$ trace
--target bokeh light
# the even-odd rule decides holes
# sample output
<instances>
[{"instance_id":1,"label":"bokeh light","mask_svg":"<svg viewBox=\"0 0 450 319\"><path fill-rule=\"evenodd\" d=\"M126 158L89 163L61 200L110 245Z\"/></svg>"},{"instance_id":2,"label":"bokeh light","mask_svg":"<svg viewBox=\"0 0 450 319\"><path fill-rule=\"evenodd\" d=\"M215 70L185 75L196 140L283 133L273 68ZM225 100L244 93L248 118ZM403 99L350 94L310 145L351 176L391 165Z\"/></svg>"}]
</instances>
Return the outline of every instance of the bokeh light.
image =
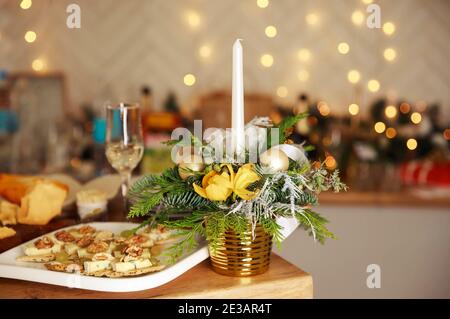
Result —
<instances>
[{"instance_id":1,"label":"bokeh light","mask_svg":"<svg viewBox=\"0 0 450 319\"><path fill-rule=\"evenodd\" d=\"M390 139L392 139L396 137L397 133L396 129L391 127L386 130L386 137Z\"/></svg>"},{"instance_id":2,"label":"bokeh light","mask_svg":"<svg viewBox=\"0 0 450 319\"><path fill-rule=\"evenodd\" d=\"M348 110L350 114L355 116L356 115L359 113L359 105L354 103L353 103L349 105Z\"/></svg>"},{"instance_id":3,"label":"bokeh light","mask_svg":"<svg viewBox=\"0 0 450 319\"><path fill-rule=\"evenodd\" d=\"M422 117L420 113L418 112L414 112L412 113L410 118L412 123L417 124L418 124L422 121Z\"/></svg>"},{"instance_id":4,"label":"bokeh light","mask_svg":"<svg viewBox=\"0 0 450 319\"><path fill-rule=\"evenodd\" d=\"M297 55L300 61L305 62L309 61L311 57L311 52L307 49L303 48L298 51L298 55Z\"/></svg>"},{"instance_id":5,"label":"bokeh light","mask_svg":"<svg viewBox=\"0 0 450 319\"><path fill-rule=\"evenodd\" d=\"M27 31L24 36L25 41L29 43L33 43L36 39L37 38L37 34L33 31Z\"/></svg>"},{"instance_id":6,"label":"bokeh light","mask_svg":"<svg viewBox=\"0 0 450 319\"><path fill-rule=\"evenodd\" d=\"M263 54L260 59L260 63L265 67L271 67L273 65L274 61L273 56L269 54Z\"/></svg>"},{"instance_id":7,"label":"bokeh light","mask_svg":"<svg viewBox=\"0 0 450 319\"><path fill-rule=\"evenodd\" d=\"M22 0L20 4L21 9L25 10L29 9L32 5L32 0Z\"/></svg>"},{"instance_id":8,"label":"bokeh light","mask_svg":"<svg viewBox=\"0 0 450 319\"><path fill-rule=\"evenodd\" d=\"M351 18L352 22L356 25L362 25L364 21L365 17L364 13L362 11L358 10L357 10L353 12Z\"/></svg>"},{"instance_id":9,"label":"bokeh light","mask_svg":"<svg viewBox=\"0 0 450 319\"><path fill-rule=\"evenodd\" d=\"M360 75L359 71L355 70L350 70L347 75L347 78L349 82L354 84L360 81Z\"/></svg>"},{"instance_id":10,"label":"bokeh light","mask_svg":"<svg viewBox=\"0 0 450 319\"><path fill-rule=\"evenodd\" d=\"M305 70L300 70L297 75L298 79L302 82L304 82L308 81L309 77L309 72Z\"/></svg>"},{"instance_id":11,"label":"bokeh light","mask_svg":"<svg viewBox=\"0 0 450 319\"><path fill-rule=\"evenodd\" d=\"M279 97L283 98L287 97L288 93L288 89L284 86L279 86L281 87L278 87L276 92Z\"/></svg>"},{"instance_id":12,"label":"bokeh light","mask_svg":"<svg viewBox=\"0 0 450 319\"><path fill-rule=\"evenodd\" d=\"M397 55L395 49L391 48L386 48L383 53L384 58L388 61L391 62L395 60Z\"/></svg>"},{"instance_id":13,"label":"bokeh light","mask_svg":"<svg viewBox=\"0 0 450 319\"><path fill-rule=\"evenodd\" d=\"M368 86L368 90L371 92L376 92L380 89L380 85L379 81L378 81L374 79L370 80L369 79L367 86Z\"/></svg>"},{"instance_id":14,"label":"bokeh light","mask_svg":"<svg viewBox=\"0 0 450 319\"><path fill-rule=\"evenodd\" d=\"M257 0L256 2L258 7L260 8L264 8L268 7L269 3L269 0Z\"/></svg>"},{"instance_id":15,"label":"bokeh light","mask_svg":"<svg viewBox=\"0 0 450 319\"><path fill-rule=\"evenodd\" d=\"M319 16L317 14L313 13L310 13L306 15L305 19L308 25L309 25L313 26L318 24L319 22Z\"/></svg>"},{"instance_id":16,"label":"bokeh light","mask_svg":"<svg viewBox=\"0 0 450 319\"><path fill-rule=\"evenodd\" d=\"M406 145L409 150L414 150L416 149L418 145L417 140L413 139L415 138L410 138L409 140L408 138Z\"/></svg>"},{"instance_id":17,"label":"bokeh light","mask_svg":"<svg viewBox=\"0 0 450 319\"><path fill-rule=\"evenodd\" d=\"M276 36L277 34L277 30L275 26L271 25L270 25L265 28L265 33L267 37L272 38Z\"/></svg>"},{"instance_id":18,"label":"bokeh light","mask_svg":"<svg viewBox=\"0 0 450 319\"><path fill-rule=\"evenodd\" d=\"M401 113L406 114L410 112L411 108L410 104L409 104L405 102L401 103L399 108Z\"/></svg>"},{"instance_id":19,"label":"bokeh light","mask_svg":"<svg viewBox=\"0 0 450 319\"><path fill-rule=\"evenodd\" d=\"M397 113L397 108L395 106L391 105L390 105L385 108L385 113L386 117L391 118L391 119L396 117L398 112Z\"/></svg>"},{"instance_id":20,"label":"bokeh light","mask_svg":"<svg viewBox=\"0 0 450 319\"><path fill-rule=\"evenodd\" d=\"M32 63L32 69L37 72L43 71L45 68L45 64L43 60L41 59L34 59Z\"/></svg>"},{"instance_id":21,"label":"bokeh light","mask_svg":"<svg viewBox=\"0 0 450 319\"><path fill-rule=\"evenodd\" d=\"M192 86L194 85L196 81L196 77L192 74L189 73L184 76L183 81L186 86Z\"/></svg>"},{"instance_id":22,"label":"bokeh light","mask_svg":"<svg viewBox=\"0 0 450 319\"><path fill-rule=\"evenodd\" d=\"M342 43L339 43L337 48L339 53L344 55L348 53L350 49L350 48L349 44L345 42L340 42Z\"/></svg>"},{"instance_id":23,"label":"bokeh light","mask_svg":"<svg viewBox=\"0 0 450 319\"><path fill-rule=\"evenodd\" d=\"M375 131L380 134L384 132L386 129L386 125L382 122L377 122L376 124L375 122L374 129Z\"/></svg>"},{"instance_id":24,"label":"bokeh light","mask_svg":"<svg viewBox=\"0 0 450 319\"><path fill-rule=\"evenodd\" d=\"M385 23L384 23L382 28L384 33L389 36L393 35L396 29L395 24L391 22L387 22Z\"/></svg>"}]
</instances>

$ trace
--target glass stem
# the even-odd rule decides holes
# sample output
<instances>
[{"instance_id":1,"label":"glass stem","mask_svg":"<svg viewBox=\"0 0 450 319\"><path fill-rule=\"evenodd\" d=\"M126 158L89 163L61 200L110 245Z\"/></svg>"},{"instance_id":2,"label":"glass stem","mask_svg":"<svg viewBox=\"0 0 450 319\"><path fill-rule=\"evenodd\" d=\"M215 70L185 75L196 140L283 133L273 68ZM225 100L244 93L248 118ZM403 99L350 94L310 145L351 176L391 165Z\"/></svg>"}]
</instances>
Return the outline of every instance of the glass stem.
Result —
<instances>
[{"instance_id":1,"label":"glass stem","mask_svg":"<svg viewBox=\"0 0 450 319\"><path fill-rule=\"evenodd\" d=\"M124 172L120 174L121 176L121 189L123 198L125 204L127 201L127 196L130 183L131 172Z\"/></svg>"}]
</instances>

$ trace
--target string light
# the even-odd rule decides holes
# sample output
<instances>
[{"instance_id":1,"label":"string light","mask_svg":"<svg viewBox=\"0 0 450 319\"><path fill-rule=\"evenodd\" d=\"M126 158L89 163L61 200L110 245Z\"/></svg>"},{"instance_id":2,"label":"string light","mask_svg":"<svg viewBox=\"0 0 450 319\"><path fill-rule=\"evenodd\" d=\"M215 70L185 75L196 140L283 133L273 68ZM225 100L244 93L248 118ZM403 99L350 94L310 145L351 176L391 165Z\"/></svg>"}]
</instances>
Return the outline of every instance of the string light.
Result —
<instances>
[{"instance_id":1,"label":"string light","mask_svg":"<svg viewBox=\"0 0 450 319\"><path fill-rule=\"evenodd\" d=\"M308 81L309 77L309 75L308 71L304 70L300 70L297 75L298 79L302 82L304 82Z\"/></svg>"},{"instance_id":2,"label":"string light","mask_svg":"<svg viewBox=\"0 0 450 319\"><path fill-rule=\"evenodd\" d=\"M189 73L184 76L183 81L186 86L192 86L194 85L196 81L196 77L192 74Z\"/></svg>"},{"instance_id":3,"label":"string light","mask_svg":"<svg viewBox=\"0 0 450 319\"><path fill-rule=\"evenodd\" d=\"M269 54L263 54L260 59L260 63L265 67L271 67L273 65L274 61L273 56Z\"/></svg>"},{"instance_id":4,"label":"string light","mask_svg":"<svg viewBox=\"0 0 450 319\"><path fill-rule=\"evenodd\" d=\"M200 16L196 11L191 10L187 12L186 15L187 22L191 28L196 28L200 25L201 21Z\"/></svg>"},{"instance_id":5,"label":"string light","mask_svg":"<svg viewBox=\"0 0 450 319\"><path fill-rule=\"evenodd\" d=\"M450 140L450 129L445 129L443 133L444 139L446 140Z\"/></svg>"},{"instance_id":6,"label":"string light","mask_svg":"<svg viewBox=\"0 0 450 319\"><path fill-rule=\"evenodd\" d=\"M37 72L43 71L45 67L45 64L43 60L39 59L34 59L32 63L32 69Z\"/></svg>"},{"instance_id":7,"label":"string light","mask_svg":"<svg viewBox=\"0 0 450 319\"><path fill-rule=\"evenodd\" d=\"M287 97L288 93L288 89L284 86L281 86L277 88L277 95L282 98L283 98Z\"/></svg>"},{"instance_id":8,"label":"string light","mask_svg":"<svg viewBox=\"0 0 450 319\"><path fill-rule=\"evenodd\" d=\"M385 113L386 117L391 118L393 118L397 116L397 110L395 106L391 105L390 105L385 108Z\"/></svg>"},{"instance_id":9,"label":"string light","mask_svg":"<svg viewBox=\"0 0 450 319\"><path fill-rule=\"evenodd\" d=\"M361 25L364 21L365 16L364 15L361 11L357 10L353 12L351 17L352 21L355 25Z\"/></svg>"},{"instance_id":10,"label":"string light","mask_svg":"<svg viewBox=\"0 0 450 319\"><path fill-rule=\"evenodd\" d=\"M386 49L385 49L383 54L385 59L390 62L394 60L396 60L395 59L397 55L396 51L392 48L388 48Z\"/></svg>"},{"instance_id":11,"label":"string light","mask_svg":"<svg viewBox=\"0 0 450 319\"><path fill-rule=\"evenodd\" d=\"M350 114L354 116L358 114L359 112L359 105L358 105L354 103L353 103L349 105L348 110Z\"/></svg>"},{"instance_id":12,"label":"string light","mask_svg":"<svg viewBox=\"0 0 450 319\"><path fill-rule=\"evenodd\" d=\"M21 9L25 10L29 9L32 5L32 0L22 0L20 4Z\"/></svg>"},{"instance_id":13,"label":"string light","mask_svg":"<svg viewBox=\"0 0 450 319\"><path fill-rule=\"evenodd\" d=\"M416 140L412 138L410 138L409 140L408 138L406 145L409 150L414 150L416 149L418 145L417 140Z\"/></svg>"},{"instance_id":14,"label":"string light","mask_svg":"<svg viewBox=\"0 0 450 319\"><path fill-rule=\"evenodd\" d=\"M271 25L270 25L265 28L265 32L266 36L270 38L274 38L277 34L277 30L275 26Z\"/></svg>"},{"instance_id":15,"label":"string light","mask_svg":"<svg viewBox=\"0 0 450 319\"><path fill-rule=\"evenodd\" d=\"M307 49L303 48L298 51L298 57L300 61L305 62L309 61L311 57L311 52Z\"/></svg>"},{"instance_id":16,"label":"string light","mask_svg":"<svg viewBox=\"0 0 450 319\"><path fill-rule=\"evenodd\" d=\"M374 129L375 131L380 134L384 132L386 129L386 125L382 122L377 122L376 124L375 122Z\"/></svg>"},{"instance_id":17,"label":"string light","mask_svg":"<svg viewBox=\"0 0 450 319\"><path fill-rule=\"evenodd\" d=\"M36 40L37 36L35 32L33 31L27 31L24 36L25 41L29 43L33 43Z\"/></svg>"},{"instance_id":18,"label":"string light","mask_svg":"<svg viewBox=\"0 0 450 319\"><path fill-rule=\"evenodd\" d=\"M199 55L203 58L209 58L211 54L212 51L210 46L208 45L204 45L199 48Z\"/></svg>"},{"instance_id":19,"label":"string light","mask_svg":"<svg viewBox=\"0 0 450 319\"><path fill-rule=\"evenodd\" d=\"M360 78L360 73L356 70L350 70L347 75L347 78L349 82L354 84L358 82L359 82Z\"/></svg>"},{"instance_id":20,"label":"string light","mask_svg":"<svg viewBox=\"0 0 450 319\"><path fill-rule=\"evenodd\" d=\"M319 23L319 19L318 15L314 13L311 13L306 15L305 19L308 25L309 25L313 26L318 24Z\"/></svg>"},{"instance_id":21,"label":"string light","mask_svg":"<svg viewBox=\"0 0 450 319\"><path fill-rule=\"evenodd\" d=\"M386 137L390 139L392 139L396 137L397 133L397 131L393 128L391 127L386 130Z\"/></svg>"},{"instance_id":22,"label":"string light","mask_svg":"<svg viewBox=\"0 0 450 319\"><path fill-rule=\"evenodd\" d=\"M395 24L391 22L387 22L385 23L384 23L382 28L384 33L389 36L393 35L396 29Z\"/></svg>"},{"instance_id":23,"label":"string light","mask_svg":"<svg viewBox=\"0 0 450 319\"><path fill-rule=\"evenodd\" d=\"M418 124L422 121L422 117L420 113L418 112L414 112L412 113L410 118L412 123L417 124Z\"/></svg>"},{"instance_id":24,"label":"string light","mask_svg":"<svg viewBox=\"0 0 450 319\"><path fill-rule=\"evenodd\" d=\"M342 43L339 43L337 48L339 53L344 55L348 53L350 49L349 44L345 42L340 42Z\"/></svg>"},{"instance_id":25,"label":"string light","mask_svg":"<svg viewBox=\"0 0 450 319\"><path fill-rule=\"evenodd\" d=\"M399 108L401 113L405 114L409 113L411 108L409 104L405 102L401 103L401 104Z\"/></svg>"},{"instance_id":26,"label":"string light","mask_svg":"<svg viewBox=\"0 0 450 319\"><path fill-rule=\"evenodd\" d=\"M266 8L269 4L269 0L257 0L257 6L260 8Z\"/></svg>"},{"instance_id":27,"label":"string light","mask_svg":"<svg viewBox=\"0 0 450 319\"><path fill-rule=\"evenodd\" d=\"M369 79L367 86L368 86L368 90L371 92L376 92L380 89L380 85L379 81L378 81L374 79L370 80Z\"/></svg>"}]
</instances>

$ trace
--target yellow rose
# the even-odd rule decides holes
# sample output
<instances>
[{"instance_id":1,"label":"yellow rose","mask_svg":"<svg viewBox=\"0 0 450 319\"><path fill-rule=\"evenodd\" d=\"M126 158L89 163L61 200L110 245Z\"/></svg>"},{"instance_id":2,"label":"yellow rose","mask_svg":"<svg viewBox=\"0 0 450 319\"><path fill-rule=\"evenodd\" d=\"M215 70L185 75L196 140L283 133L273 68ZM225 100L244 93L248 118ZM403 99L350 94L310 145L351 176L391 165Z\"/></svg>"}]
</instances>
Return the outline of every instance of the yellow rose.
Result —
<instances>
[{"instance_id":1,"label":"yellow rose","mask_svg":"<svg viewBox=\"0 0 450 319\"><path fill-rule=\"evenodd\" d=\"M220 174L215 171L211 171L203 177L202 183L202 187L194 183L193 185L195 192L201 196L210 200L217 201L223 201L227 199L232 193L232 186L231 179L230 175L226 172Z\"/></svg>"},{"instance_id":2,"label":"yellow rose","mask_svg":"<svg viewBox=\"0 0 450 319\"><path fill-rule=\"evenodd\" d=\"M255 197L257 193L246 189L248 186L257 181L260 180L260 176L255 172L253 168L253 164L246 164L240 167L234 179L233 184L233 192L240 197L245 200L249 200Z\"/></svg>"},{"instance_id":3,"label":"yellow rose","mask_svg":"<svg viewBox=\"0 0 450 319\"><path fill-rule=\"evenodd\" d=\"M215 171L212 171L205 175L202 180L202 187L194 183L193 186L196 193L205 198L215 201L225 201L233 192L240 197L246 200L252 199L258 193L247 190L247 187L260 179L259 175L253 170L253 164L246 164L241 167L235 175L232 166L229 164L223 164L222 167L226 165L228 172L219 173Z\"/></svg>"}]
</instances>

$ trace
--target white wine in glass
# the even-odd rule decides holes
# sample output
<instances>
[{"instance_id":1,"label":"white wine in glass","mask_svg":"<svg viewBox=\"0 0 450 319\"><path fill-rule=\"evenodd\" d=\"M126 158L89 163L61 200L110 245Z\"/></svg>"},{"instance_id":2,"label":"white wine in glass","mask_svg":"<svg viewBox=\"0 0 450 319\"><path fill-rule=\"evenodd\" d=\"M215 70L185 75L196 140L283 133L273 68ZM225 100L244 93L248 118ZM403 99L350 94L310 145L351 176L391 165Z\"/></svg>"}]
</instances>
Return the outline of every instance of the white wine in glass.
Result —
<instances>
[{"instance_id":1,"label":"white wine in glass","mask_svg":"<svg viewBox=\"0 0 450 319\"><path fill-rule=\"evenodd\" d=\"M135 104L130 104L120 103L118 106L107 106L107 123L106 146L106 157L113 168L118 171L122 179L122 194L125 200L127 195L130 181L131 173L136 167L142 159L144 149L141 122L141 117L139 105Z\"/></svg>"}]
</instances>

